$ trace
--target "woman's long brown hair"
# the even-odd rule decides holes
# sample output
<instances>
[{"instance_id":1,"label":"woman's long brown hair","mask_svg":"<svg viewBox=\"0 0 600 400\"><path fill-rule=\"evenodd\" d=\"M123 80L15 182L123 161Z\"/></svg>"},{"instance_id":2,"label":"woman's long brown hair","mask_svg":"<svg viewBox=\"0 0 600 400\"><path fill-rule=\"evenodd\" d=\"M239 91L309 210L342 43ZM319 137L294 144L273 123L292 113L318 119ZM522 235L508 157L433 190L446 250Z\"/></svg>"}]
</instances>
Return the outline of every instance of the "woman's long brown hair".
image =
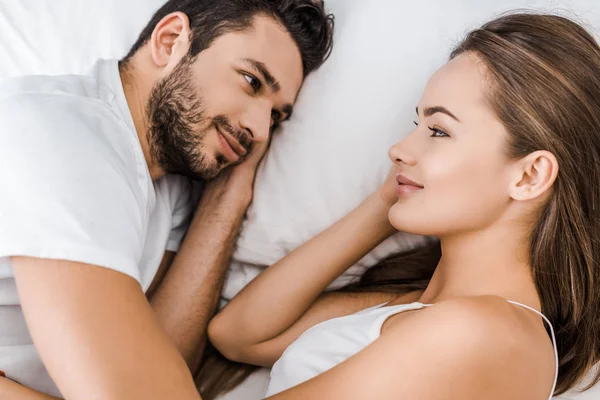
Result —
<instances>
[{"instance_id":1,"label":"woman's long brown hair","mask_svg":"<svg viewBox=\"0 0 600 400\"><path fill-rule=\"evenodd\" d=\"M577 23L561 16L520 13L503 16L470 33L452 54L451 58L467 52L475 53L486 65L490 79L491 89L488 95L488 102L509 133L508 155L516 160L538 150L547 150L555 155L559 164L559 172L549 201L541 211L530 236L530 263L543 311L553 324L557 339L559 358L559 375L556 394L563 393L581 381L600 358L600 286L599 282L600 242L600 47L594 38ZM597 372L592 384L600 380Z\"/></svg>"},{"instance_id":2,"label":"woman's long brown hair","mask_svg":"<svg viewBox=\"0 0 600 400\"><path fill-rule=\"evenodd\" d=\"M488 103L509 133L508 155L516 160L538 150L547 150L554 154L559 164L559 172L549 200L530 229L530 263L543 311L555 328L559 356L559 375L556 394L560 394L580 383L600 359L600 120L600 47L593 37L577 23L561 16L529 13L504 15L469 33L452 53L451 59L463 53L474 53L485 63L489 77L490 89L487 97ZM345 290L404 292L425 288L440 257L439 243L433 243L423 249L390 257L366 273L359 282ZM219 370L223 382L241 381L251 372L227 368ZM589 386L600 381L600 371L596 371ZM206 377L210 363L204 365L204 382L215 382Z\"/></svg>"}]
</instances>

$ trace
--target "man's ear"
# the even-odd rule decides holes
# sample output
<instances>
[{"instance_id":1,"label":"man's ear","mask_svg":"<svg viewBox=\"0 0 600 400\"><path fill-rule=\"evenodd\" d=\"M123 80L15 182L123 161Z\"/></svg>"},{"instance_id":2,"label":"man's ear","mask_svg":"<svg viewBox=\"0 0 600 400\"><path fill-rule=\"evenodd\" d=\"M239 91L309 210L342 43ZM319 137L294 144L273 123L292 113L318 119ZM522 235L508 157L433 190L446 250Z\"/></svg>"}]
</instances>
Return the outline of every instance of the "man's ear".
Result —
<instances>
[{"instance_id":1,"label":"man's ear","mask_svg":"<svg viewBox=\"0 0 600 400\"><path fill-rule=\"evenodd\" d=\"M190 46L191 33L189 19L185 13L179 12L175 12L164 17L156 26L152 34L150 41L152 59L157 67L172 70L179 62L188 53Z\"/></svg>"},{"instance_id":2,"label":"man's ear","mask_svg":"<svg viewBox=\"0 0 600 400\"><path fill-rule=\"evenodd\" d=\"M558 162L555 156L551 153L544 150L540 150L530 154L518 161L515 165L515 169L514 178L509 189L510 196L515 200L523 201L536 199L549 192L556 179L559 168Z\"/></svg>"}]
</instances>

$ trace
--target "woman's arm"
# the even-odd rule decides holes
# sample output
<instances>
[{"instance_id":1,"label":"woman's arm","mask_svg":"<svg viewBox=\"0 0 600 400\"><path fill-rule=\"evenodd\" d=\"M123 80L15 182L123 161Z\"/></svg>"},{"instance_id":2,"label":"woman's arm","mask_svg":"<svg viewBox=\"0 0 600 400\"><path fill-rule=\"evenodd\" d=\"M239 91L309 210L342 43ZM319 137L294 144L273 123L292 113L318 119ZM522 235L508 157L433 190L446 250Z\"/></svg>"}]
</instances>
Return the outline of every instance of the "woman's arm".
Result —
<instances>
[{"instance_id":1,"label":"woman's arm","mask_svg":"<svg viewBox=\"0 0 600 400\"><path fill-rule=\"evenodd\" d=\"M375 292L324 292L297 321L284 332L272 339L256 345L245 347L236 343L238 352L234 356L226 355L231 360L248 364L270 367L279 359L287 347L301 336L305 331L322 322L335 318L350 315L359 311L393 300L399 303L411 303L417 301L420 297L423 291L415 291L400 295L395 293Z\"/></svg>"},{"instance_id":2,"label":"woman's arm","mask_svg":"<svg viewBox=\"0 0 600 400\"><path fill-rule=\"evenodd\" d=\"M341 220L269 268L253 281L218 314L209 325L209 336L214 346L227 357L234 360L268 366L273 364L286 346L303 332L283 336L306 312L330 283L395 231L390 224L387 216L390 206L378 191L371 195L357 208ZM340 307L339 301L334 307L320 307L323 311L320 316L308 315L303 321L303 330L323 320L339 315ZM387 296L371 299L371 306L374 299L381 302L391 299ZM331 304L332 297L323 297L319 302ZM358 302L367 307L363 297L358 296ZM350 305L351 312L356 311L356 305Z\"/></svg>"}]
</instances>

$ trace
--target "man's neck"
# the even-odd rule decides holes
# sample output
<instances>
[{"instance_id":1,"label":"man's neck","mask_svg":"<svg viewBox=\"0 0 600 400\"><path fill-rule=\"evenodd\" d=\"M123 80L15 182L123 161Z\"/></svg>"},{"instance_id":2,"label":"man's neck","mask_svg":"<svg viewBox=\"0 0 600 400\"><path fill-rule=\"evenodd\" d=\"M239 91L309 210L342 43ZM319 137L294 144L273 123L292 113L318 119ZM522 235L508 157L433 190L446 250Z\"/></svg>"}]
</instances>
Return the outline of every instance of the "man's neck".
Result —
<instances>
[{"instance_id":1,"label":"man's neck","mask_svg":"<svg viewBox=\"0 0 600 400\"><path fill-rule=\"evenodd\" d=\"M151 93L152 88L155 78L141 68L135 68L131 59L128 66L120 65L119 70L124 92L128 106L132 116L137 135L143 151L145 160L152 180L155 181L166 175L165 171L154 162L151 154L149 142L149 124L146 111L146 106Z\"/></svg>"}]
</instances>

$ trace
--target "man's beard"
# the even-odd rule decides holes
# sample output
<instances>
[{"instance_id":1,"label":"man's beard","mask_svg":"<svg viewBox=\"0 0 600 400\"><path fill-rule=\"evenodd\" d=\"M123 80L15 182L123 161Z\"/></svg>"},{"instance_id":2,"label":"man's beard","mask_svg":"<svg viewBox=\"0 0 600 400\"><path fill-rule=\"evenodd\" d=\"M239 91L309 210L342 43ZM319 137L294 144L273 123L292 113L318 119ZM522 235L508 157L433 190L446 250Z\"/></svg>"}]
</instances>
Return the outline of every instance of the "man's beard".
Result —
<instances>
[{"instance_id":1,"label":"man's beard","mask_svg":"<svg viewBox=\"0 0 600 400\"><path fill-rule=\"evenodd\" d=\"M248 134L240 130L234 129L227 118L222 115L212 118L206 117L202 100L197 93L197 88L193 83L192 59L186 57L179 63L171 74L155 85L148 100L146 112L149 121L148 140L152 160L166 172L188 176L194 179L207 180L214 178L226 167L229 161L223 154L217 153L214 159L207 155L204 143L204 138L212 128L217 126L239 141L249 155L252 145L252 140Z\"/></svg>"}]
</instances>

